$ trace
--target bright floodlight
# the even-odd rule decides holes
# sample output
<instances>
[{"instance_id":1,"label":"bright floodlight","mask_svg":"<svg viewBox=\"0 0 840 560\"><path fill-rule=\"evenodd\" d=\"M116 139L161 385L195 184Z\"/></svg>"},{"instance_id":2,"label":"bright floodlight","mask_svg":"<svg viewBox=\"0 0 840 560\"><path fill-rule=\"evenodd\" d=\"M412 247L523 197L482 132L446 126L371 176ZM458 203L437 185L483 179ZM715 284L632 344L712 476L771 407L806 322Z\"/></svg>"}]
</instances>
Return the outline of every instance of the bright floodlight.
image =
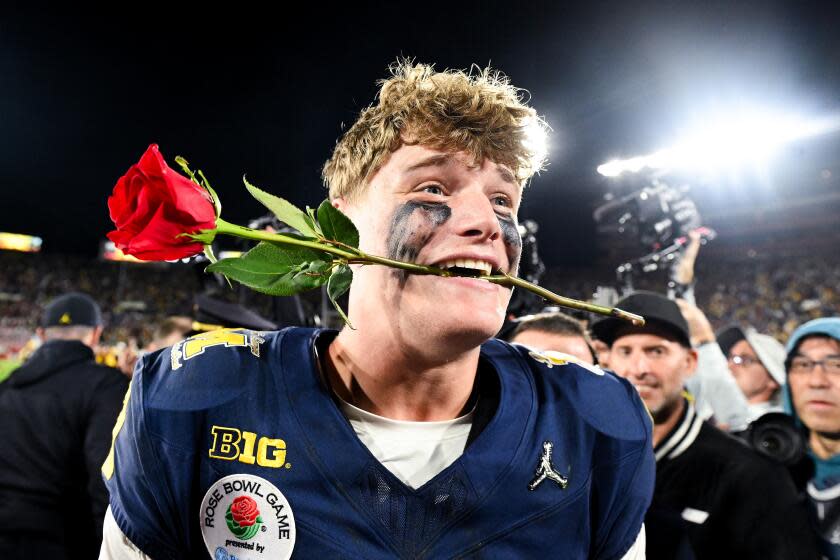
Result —
<instances>
[{"instance_id":1,"label":"bright floodlight","mask_svg":"<svg viewBox=\"0 0 840 560\"><path fill-rule=\"evenodd\" d=\"M536 167L541 167L545 161L548 154L548 144L547 125L538 117L528 118L524 125L524 137L522 140L522 144L532 155L531 159Z\"/></svg>"},{"instance_id":2,"label":"bright floodlight","mask_svg":"<svg viewBox=\"0 0 840 560\"><path fill-rule=\"evenodd\" d=\"M811 120L807 120L788 115L778 115L754 112L750 113L742 112L735 116L711 120L702 127L691 132L673 146L648 155L622 160L612 160L597 167L598 173L608 177L614 177L626 172L637 172L645 168L665 170L675 169L707 171L747 163L763 163L785 144L804 138L834 131L840 129L840 116Z\"/></svg>"}]
</instances>

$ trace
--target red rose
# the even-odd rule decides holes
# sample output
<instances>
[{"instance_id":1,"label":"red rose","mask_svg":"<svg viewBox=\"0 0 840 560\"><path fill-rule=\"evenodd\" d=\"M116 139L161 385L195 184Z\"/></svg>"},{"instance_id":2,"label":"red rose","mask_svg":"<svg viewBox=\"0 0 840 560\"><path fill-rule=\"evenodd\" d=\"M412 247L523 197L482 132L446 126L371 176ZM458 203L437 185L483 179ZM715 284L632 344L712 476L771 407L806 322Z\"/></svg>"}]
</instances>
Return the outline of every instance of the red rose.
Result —
<instances>
[{"instance_id":1,"label":"red rose","mask_svg":"<svg viewBox=\"0 0 840 560\"><path fill-rule=\"evenodd\" d=\"M240 496L234 499L230 507L231 514L234 520L242 527L250 526L254 524L259 514L257 503L253 499L248 496Z\"/></svg>"},{"instance_id":2,"label":"red rose","mask_svg":"<svg viewBox=\"0 0 840 560\"><path fill-rule=\"evenodd\" d=\"M110 216L117 229L108 233L108 238L112 240L119 249L142 260L173 260L193 255L202 251L204 245L187 237L177 237L183 233L196 233L201 229L215 229L215 208L209 193L191 180L176 172L167 165L156 144L152 144L137 163L118 181L108 202Z\"/></svg>"}]
</instances>

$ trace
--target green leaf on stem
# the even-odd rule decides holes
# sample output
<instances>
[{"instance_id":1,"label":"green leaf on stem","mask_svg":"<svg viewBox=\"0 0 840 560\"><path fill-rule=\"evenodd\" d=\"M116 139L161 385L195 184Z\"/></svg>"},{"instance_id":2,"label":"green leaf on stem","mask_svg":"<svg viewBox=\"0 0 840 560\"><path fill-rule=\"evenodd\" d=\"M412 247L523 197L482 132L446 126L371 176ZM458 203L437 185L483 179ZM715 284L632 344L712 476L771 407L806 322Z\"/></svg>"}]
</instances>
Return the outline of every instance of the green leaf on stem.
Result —
<instances>
[{"instance_id":1,"label":"green leaf on stem","mask_svg":"<svg viewBox=\"0 0 840 560\"><path fill-rule=\"evenodd\" d=\"M218 260L213 251L212 246L213 245L205 245L204 250L204 254L211 263L211 264L217 262Z\"/></svg>"},{"instance_id":2,"label":"green leaf on stem","mask_svg":"<svg viewBox=\"0 0 840 560\"><path fill-rule=\"evenodd\" d=\"M223 259L207 267L207 271L220 273L257 291L271 295L280 296L294 295L320 286L328 281L331 262L325 254L310 249L276 245L266 242L262 242L240 257Z\"/></svg>"},{"instance_id":3,"label":"green leaf on stem","mask_svg":"<svg viewBox=\"0 0 840 560\"><path fill-rule=\"evenodd\" d=\"M306 219L306 214L301 210L286 200L264 191L249 183L243 175L243 182L250 193L261 203L265 206L280 220L309 238L317 238L318 234L315 229L310 226Z\"/></svg>"},{"instance_id":4,"label":"green leaf on stem","mask_svg":"<svg viewBox=\"0 0 840 560\"><path fill-rule=\"evenodd\" d=\"M187 160L181 156L177 156L173 159L190 178L194 182L198 185L201 186L200 182L193 171L190 168Z\"/></svg>"},{"instance_id":5,"label":"green leaf on stem","mask_svg":"<svg viewBox=\"0 0 840 560\"><path fill-rule=\"evenodd\" d=\"M215 215L217 219L220 215L222 209L220 200L214 189L210 186L209 182L206 178L201 170L197 171L201 181L201 185L207 190L211 197L215 210Z\"/></svg>"},{"instance_id":6,"label":"green leaf on stem","mask_svg":"<svg viewBox=\"0 0 840 560\"><path fill-rule=\"evenodd\" d=\"M196 232L190 233L182 233L177 235L176 237L187 237L203 244L208 245L212 244L214 240L217 233L217 229L211 229L207 230L200 230Z\"/></svg>"},{"instance_id":7,"label":"green leaf on stem","mask_svg":"<svg viewBox=\"0 0 840 560\"><path fill-rule=\"evenodd\" d=\"M204 245L204 254L211 264L218 262L218 260L212 248L212 245ZM229 278L225 277L225 280L229 288L233 288L232 284Z\"/></svg>"},{"instance_id":8,"label":"green leaf on stem","mask_svg":"<svg viewBox=\"0 0 840 560\"><path fill-rule=\"evenodd\" d=\"M332 205L329 200L324 200L320 205L317 211L317 219L325 238L334 241L350 246L354 248L358 248L359 240L359 234L357 229L350 219L339 210Z\"/></svg>"},{"instance_id":9,"label":"green leaf on stem","mask_svg":"<svg viewBox=\"0 0 840 560\"><path fill-rule=\"evenodd\" d=\"M346 314L336 300L348 290L351 284L353 275L351 268L346 263L335 267L329 278L327 285L327 294L332 304L342 319L351 329L355 329Z\"/></svg>"},{"instance_id":10,"label":"green leaf on stem","mask_svg":"<svg viewBox=\"0 0 840 560\"><path fill-rule=\"evenodd\" d=\"M307 223L312 229L318 233L319 238L323 236L323 232L319 224L318 225L317 217L314 210L307 205L306 208L306 214L304 218Z\"/></svg>"}]
</instances>

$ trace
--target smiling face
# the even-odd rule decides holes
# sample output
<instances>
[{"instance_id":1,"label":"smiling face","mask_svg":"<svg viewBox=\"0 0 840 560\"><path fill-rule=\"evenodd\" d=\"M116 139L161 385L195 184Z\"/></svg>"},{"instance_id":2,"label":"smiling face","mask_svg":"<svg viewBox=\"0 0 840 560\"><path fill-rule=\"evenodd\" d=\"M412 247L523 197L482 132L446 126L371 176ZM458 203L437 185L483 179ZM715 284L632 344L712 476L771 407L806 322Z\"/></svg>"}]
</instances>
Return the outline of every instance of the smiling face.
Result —
<instances>
[{"instance_id":1,"label":"smiling face","mask_svg":"<svg viewBox=\"0 0 840 560\"><path fill-rule=\"evenodd\" d=\"M364 192L350 201L337 198L336 203L356 224L360 233L360 248L366 252L437 267L471 269L478 275L499 271L516 275L521 248L516 219L522 189L509 169L486 159L477 165L469 154L446 152L415 145L402 145L373 176ZM354 314L364 324L374 322L406 340L419 344L424 340L445 338L448 345L465 349L476 346L496 333L501 326L511 293L509 289L478 279L412 275L383 266L365 266L356 269L350 296L351 320L355 323Z\"/></svg>"},{"instance_id":2,"label":"smiling face","mask_svg":"<svg viewBox=\"0 0 840 560\"><path fill-rule=\"evenodd\" d=\"M619 376L626 378L633 384L650 411L656 425L667 422L679 408L684 382L694 371L697 361L695 352L674 341L655 334L640 333L627 334L616 339L611 347L609 360L610 366Z\"/></svg>"}]
</instances>

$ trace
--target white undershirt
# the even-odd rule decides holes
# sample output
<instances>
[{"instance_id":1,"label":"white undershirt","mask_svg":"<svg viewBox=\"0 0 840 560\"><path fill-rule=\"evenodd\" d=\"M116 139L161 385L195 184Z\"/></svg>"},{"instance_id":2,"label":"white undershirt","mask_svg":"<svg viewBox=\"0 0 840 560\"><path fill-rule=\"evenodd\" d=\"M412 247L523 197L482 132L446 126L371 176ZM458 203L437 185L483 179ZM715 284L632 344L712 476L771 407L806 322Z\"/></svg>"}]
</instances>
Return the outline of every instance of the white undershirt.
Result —
<instances>
[{"instance_id":1,"label":"white undershirt","mask_svg":"<svg viewBox=\"0 0 840 560\"><path fill-rule=\"evenodd\" d=\"M454 462L463 454L472 424L474 409L465 415L451 420L427 422L399 421L372 414L340 399L341 412L346 416L358 437L380 463L405 484L415 489L423 485Z\"/></svg>"}]
</instances>

